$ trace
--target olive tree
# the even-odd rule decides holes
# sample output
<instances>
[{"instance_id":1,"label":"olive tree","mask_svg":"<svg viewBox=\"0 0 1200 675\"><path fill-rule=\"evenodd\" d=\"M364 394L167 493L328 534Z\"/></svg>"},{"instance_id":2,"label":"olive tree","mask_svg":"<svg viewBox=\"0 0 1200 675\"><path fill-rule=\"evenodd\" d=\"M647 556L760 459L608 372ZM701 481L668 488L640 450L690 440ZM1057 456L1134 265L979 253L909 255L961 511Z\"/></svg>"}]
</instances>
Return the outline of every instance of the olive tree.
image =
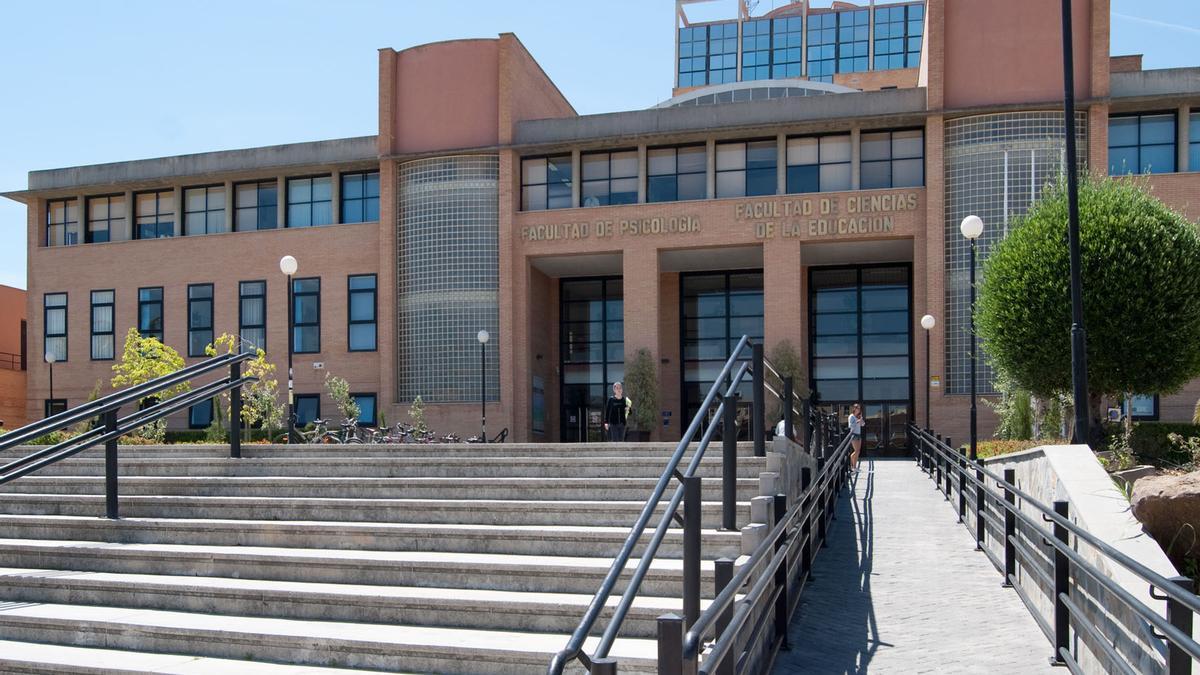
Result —
<instances>
[{"instance_id":1,"label":"olive tree","mask_svg":"<svg viewBox=\"0 0 1200 675\"><path fill-rule=\"evenodd\" d=\"M1142 181L1085 178L1079 183L1081 266L1091 416L1098 421L1102 398L1128 392L1169 394L1200 373L1200 240L1196 225L1152 196ZM1049 187L1005 239L994 246L984 266L976 319L984 350L994 366L1021 387L1042 398L1071 389L1071 316L1067 193L1062 184Z\"/></svg>"}]
</instances>

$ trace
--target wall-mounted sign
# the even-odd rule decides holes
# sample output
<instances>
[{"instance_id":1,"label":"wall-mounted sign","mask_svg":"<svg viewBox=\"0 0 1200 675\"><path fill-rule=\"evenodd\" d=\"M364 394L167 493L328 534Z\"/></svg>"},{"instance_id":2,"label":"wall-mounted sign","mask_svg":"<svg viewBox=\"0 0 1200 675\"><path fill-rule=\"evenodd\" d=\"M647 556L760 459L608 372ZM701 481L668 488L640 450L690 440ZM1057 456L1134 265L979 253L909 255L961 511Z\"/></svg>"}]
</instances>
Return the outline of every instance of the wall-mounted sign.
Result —
<instances>
[{"instance_id":1,"label":"wall-mounted sign","mask_svg":"<svg viewBox=\"0 0 1200 675\"><path fill-rule=\"evenodd\" d=\"M735 220L752 223L755 238L796 237L812 238L891 233L895 230L894 216L902 212L915 211L919 205L918 192L892 192L864 195L851 193L835 196L816 196L782 199L769 199L740 202L733 207Z\"/></svg>"},{"instance_id":2,"label":"wall-mounted sign","mask_svg":"<svg viewBox=\"0 0 1200 675\"><path fill-rule=\"evenodd\" d=\"M600 239L608 239L616 237L657 236L684 236L700 232L701 225L699 217L692 215L680 216L601 220L533 226L521 228L522 240L529 241Z\"/></svg>"},{"instance_id":3,"label":"wall-mounted sign","mask_svg":"<svg viewBox=\"0 0 1200 675\"><path fill-rule=\"evenodd\" d=\"M940 375L932 375L930 379L930 386L933 388L940 388Z\"/></svg>"}]
</instances>

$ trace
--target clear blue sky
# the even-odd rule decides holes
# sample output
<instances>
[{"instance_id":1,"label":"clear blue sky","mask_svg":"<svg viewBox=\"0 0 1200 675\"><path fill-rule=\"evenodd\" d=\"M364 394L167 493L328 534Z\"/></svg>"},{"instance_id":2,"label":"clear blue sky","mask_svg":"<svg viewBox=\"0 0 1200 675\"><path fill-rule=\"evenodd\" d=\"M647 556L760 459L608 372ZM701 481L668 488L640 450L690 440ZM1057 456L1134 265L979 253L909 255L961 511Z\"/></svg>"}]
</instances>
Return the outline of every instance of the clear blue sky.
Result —
<instances>
[{"instance_id":1,"label":"clear blue sky","mask_svg":"<svg viewBox=\"0 0 1200 675\"><path fill-rule=\"evenodd\" d=\"M23 189L30 170L377 133L377 47L403 48L436 40L516 33L581 114L645 108L667 97L673 81L673 0L457 0L347 0L336 3L294 0L208 0L190 3L149 1L107 2L42 0L7 4L0 30L0 84L7 93L0 104L0 191ZM1196 0L1112 0L1112 54L1144 53L1147 69L1200 65L1200 3ZM25 208L0 198L0 283L25 288ZM688 10L695 20L734 16L735 0L723 0ZM756 15L784 1L760 0Z\"/></svg>"}]
</instances>

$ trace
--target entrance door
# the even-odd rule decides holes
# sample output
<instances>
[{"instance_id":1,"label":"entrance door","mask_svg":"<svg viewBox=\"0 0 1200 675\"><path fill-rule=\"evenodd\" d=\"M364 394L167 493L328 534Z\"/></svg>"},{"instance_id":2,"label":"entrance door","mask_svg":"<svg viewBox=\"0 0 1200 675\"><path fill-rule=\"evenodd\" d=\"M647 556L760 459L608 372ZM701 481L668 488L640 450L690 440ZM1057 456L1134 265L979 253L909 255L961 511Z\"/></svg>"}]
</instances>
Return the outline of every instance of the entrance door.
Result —
<instances>
[{"instance_id":1,"label":"entrance door","mask_svg":"<svg viewBox=\"0 0 1200 675\"><path fill-rule=\"evenodd\" d=\"M603 406L611 391L611 384L623 378L623 290L621 277L563 279L560 283L560 366L561 380L560 439L564 442L598 442L604 440L602 421Z\"/></svg>"},{"instance_id":2,"label":"entrance door","mask_svg":"<svg viewBox=\"0 0 1200 675\"><path fill-rule=\"evenodd\" d=\"M890 402L888 403L865 403L864 408L864 417L866 422L863 434L863 451L880 454L894 454L907 452L907 434L906 429L910 415L909 403L905 402Z\"/></svg>"}]
</instances>

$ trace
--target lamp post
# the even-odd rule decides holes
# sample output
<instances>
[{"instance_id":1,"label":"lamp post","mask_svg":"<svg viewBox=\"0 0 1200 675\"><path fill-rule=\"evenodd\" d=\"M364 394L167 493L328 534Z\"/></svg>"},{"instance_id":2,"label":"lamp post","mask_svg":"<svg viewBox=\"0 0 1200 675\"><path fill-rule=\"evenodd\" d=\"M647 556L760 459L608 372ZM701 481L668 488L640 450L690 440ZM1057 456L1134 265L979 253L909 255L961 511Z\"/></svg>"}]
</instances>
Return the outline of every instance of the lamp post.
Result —
<instances>
[{"instance_id":1,"label":"lamp post","mask_svg":"<svg viewBox=\"0 0 1200 675\"><path fill-rule=\"evenodd\" d=\"M925 429L931 429L930 418L931 396L931 369L930 358L931 354L930 345L930 338L931 330L936 326L936 320L932 315L926 314L921 319L920 323L922 327L926 332L926 338L925 342L926 350L926 378L925 376L926 391Z\"/></svg>"},{"instance_id":2,"label":"lamp post","mask_svg":"<svg viewBox=\"0 0 1200 675\"><path fill-rule=\"evenodd\" d=\"M961 221L960 228L961 232L970 242L970 270L969 275L970 297L970 365L971 369L970 382L971 403L970 408L970 457L974 460L977 456L977 393L976 389L977 373L977 351L975 321L974 317L976 297L976 241L983 231L984 225L982 220L976 215L968 215Z\"/></svg>"},{"instance_id":3,"label":"lamp post","mask_svg":"<svg viewBox=\"0 0 1200 675\"><path fill-rule=\"evenodd\" d=\"M47 351L45 355L45 360L49 367L49 386L50 392L49 399L49 403L44 412L46 417L53 415L54 399L54 376L53 378L54 365L57 360L56 355L52 352Z\"/></svg>"},{"instance_id":4,"label":"lamp post","mask_svg":"<svg viewBox=\"0 0 1200 675\"><path fill-rule=\"evenodd\" d=\"M1072 444L1087 444L1089 436L1087 367L1086 362L1086 332L1084 326L1081 272L1076 145L1074 107L1074 92L1071 8L1071 0L1062 0L1062 28L1064 83L1064 122L1067 184L1068 194L1068 228L1072 317L1071 333L1072 349L1072 383L1075 421Z\"/></svg>"},{"instance_id":5,"label":"lamp post","mask_svg":"<svg viewBox=\"0 0 1200 675\"><path fill-rule=\"evenodd\" d=\"M481 350L481 436L481 442L487 443L486 420L486 345L490 338L489 332L485 329L481 329L477 334L477 339L480 344Z\"/></svg>"},{"instance_id":6,"label":"lamp post","mask_svg":"<svg viewBox=\"0 0 1200 675\"><path fill-rule=\"evenodd\" d=\"M288 319L287 332L287 375L288 403L287 407L288 427L287 441L289 444L294 440L295 431L293 361L294 315L293 287L292 278L298 268L298 263L295 257L287 255L280 259L279 266L281 272L287 276L287 315Z\"/></svg>"}]
</instances>

